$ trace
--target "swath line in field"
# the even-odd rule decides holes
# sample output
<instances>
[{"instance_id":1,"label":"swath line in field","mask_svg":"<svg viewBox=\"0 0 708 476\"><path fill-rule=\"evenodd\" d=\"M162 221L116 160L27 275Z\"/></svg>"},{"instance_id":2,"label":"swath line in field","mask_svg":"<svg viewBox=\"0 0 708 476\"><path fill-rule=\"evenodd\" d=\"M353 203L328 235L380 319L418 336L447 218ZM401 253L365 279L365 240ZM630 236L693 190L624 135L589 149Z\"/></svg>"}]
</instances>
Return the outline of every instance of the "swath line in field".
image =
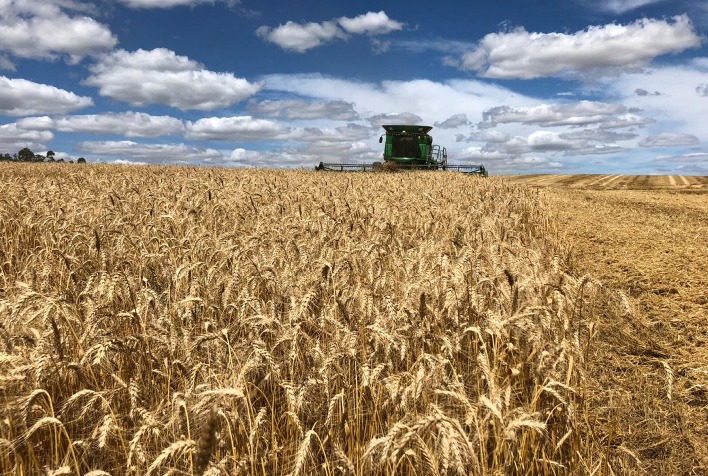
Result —
<instances>
[{"instance_id":1,"label":"swath line in field","mask_svg":"<svg viewBox=\"0 0 708 476\"><path fill-rule=\"evenodd\" d=\"M669 185L673 187L677 185L676 177L672 175L668 175Z\"/></svg>"},{"instance_id":2,"label":"swath line in field","mask_svg":"<svg viewBox=\"0 0 708 476\"><path fill-rule=\"evenodd\" d=\"M540 185L543 185L554 184L562 179L566 176L562 175L549 175L544 177L540 177L538 181L536 182Z\"/></svg>"},{"instance_id":3,"label":"swath line in field","mask_svg":"<svg viewBox=\"0 0 708 476\"><path fill-rule=\"evenodd\" d=\"M586 184L587 187L591 187L599 185L602 181L606 180L606 179L611 176L609 175L603 174L605 175L599 175L595 176L595 179L591 181Z\"/></svg>"},{"instance_id":4,"label":"swath line in field","mask_svg":"<svg viewBox=\"0 0 708 476\"><path fill-rule=\"evenodd\" d=\"M687 177L683 175L679 175L678 177L683 183L683 185L687 186L691 185L691 184Z\"/></svg>"},{"instance_id":5,"label":"swath line in field","mask_svg":"<svg viewBox=\"0 0 708 476\"><path fill-rule=\"evenodd\" d=\"M596 180L597 175L593 174L584 174L576 176L574 181L571 182L567 185L571 188L585 188L587 187Z\"/></svg>"},{"instance_id":6,"label":"swath line in field","mask_svg":"<svg viewBox=\"0 0 708 476\"><path fill-rule=\"evenodd\" d=\"M599 186L606 188L607 188L613 183L620 179L623 175L610 175L607 180L599 184Z\"/></svg>"}]
</instances>

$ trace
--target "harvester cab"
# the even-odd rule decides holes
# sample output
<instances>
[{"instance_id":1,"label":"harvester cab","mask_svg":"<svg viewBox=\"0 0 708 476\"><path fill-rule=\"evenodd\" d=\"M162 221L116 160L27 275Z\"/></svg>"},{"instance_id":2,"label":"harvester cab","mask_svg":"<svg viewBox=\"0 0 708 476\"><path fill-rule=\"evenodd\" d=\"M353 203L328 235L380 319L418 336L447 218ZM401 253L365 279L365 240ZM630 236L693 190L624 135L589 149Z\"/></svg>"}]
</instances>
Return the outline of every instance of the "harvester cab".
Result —
<instances>
[{"instance_id":1,"label":"harvester cab","mask_svg":"<svg viewBox=\"0 0 708 476\"><path fill-rule=\"evenodd\" d=\"M384 163L392 163L400 168L425 169L442 169L447 163L447 152L445 148L433 144L433 138L427 133L433 128L429 126L403 125L382 125L386 132L378 139L381 144L385 136L385 143L383 157Z\"/></svg>"},{"instance_id":2,"label":"harvester cab","mask_svg":"<svg viewBox=\"0 0 708 476\"><path fill-rule=\"evenodd\" d=\"M450 165L447 161L447 152L446 148L433 143L433 138L429 133L432 127L419 125L383 125L385 133L380 136L379 143L385 142L383 156L383 163L377 162L370 164L321 163L315 167L316 170L333 171L363 171L386 170L448 170L484 176L489 175L483 165Z\"/></svg>"}]
</instances>

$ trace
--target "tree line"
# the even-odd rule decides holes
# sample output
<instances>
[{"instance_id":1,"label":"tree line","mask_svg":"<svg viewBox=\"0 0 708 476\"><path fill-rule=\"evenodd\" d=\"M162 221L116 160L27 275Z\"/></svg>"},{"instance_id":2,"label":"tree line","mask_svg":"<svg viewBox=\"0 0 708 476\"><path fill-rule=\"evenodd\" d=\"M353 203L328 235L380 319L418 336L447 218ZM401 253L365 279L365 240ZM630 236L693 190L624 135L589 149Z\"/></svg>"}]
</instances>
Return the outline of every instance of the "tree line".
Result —
<instances>
[{"instance_id":1,"label":"tree line","mask_svg":"<svg viewBox=\"0 0 708 476\"><path fill-rule=\"evenodd\" d=\"M0 161L21 162L52 162L63 163L66 161L63 158L55 159L55 151L50 150L44 155L40 154L36 154L26 147L16 153L11 155L8 153L0 154ZM86 158L81 157L75 162L80 163L86 163ZM68 163L75 163L71 159Z\"/></svg>"}]
</instances>

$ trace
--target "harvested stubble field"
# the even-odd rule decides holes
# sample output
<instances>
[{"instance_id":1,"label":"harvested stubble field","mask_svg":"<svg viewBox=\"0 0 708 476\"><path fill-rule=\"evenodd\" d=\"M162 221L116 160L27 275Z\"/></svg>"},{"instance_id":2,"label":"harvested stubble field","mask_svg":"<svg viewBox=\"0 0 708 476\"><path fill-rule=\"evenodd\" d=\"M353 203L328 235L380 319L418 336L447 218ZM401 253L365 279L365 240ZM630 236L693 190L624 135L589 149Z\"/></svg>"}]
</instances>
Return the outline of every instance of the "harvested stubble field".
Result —
<instances>
[{"instance_id":1,"label":"harvested stubble field","mask_svg":"<svg viewBox=\"0 0 708 476\"><path fill-rule=\"evenodd\" d=\"M358 174L241 170L29 164L0 164L0 473L17 475L224 474L643 474L702 474L705 463L706 368L705 297L705 195L615 199L591 191L538 189L503 178L482 179L450 173ZM630 256L636 234L649 243L634 226L655 226L657 233L675 233L675 241L660 244L683 269L656 268L653 254ZM665 210L676 210L679 216L666 230Z\"/></svg>"},{"instance_id":2,"label":"harvested stubble field","mask_svg":"<svg viewBox=\"0 0 708 476\"><path fill-rule=\"evenodd\" d=\"M594 408L607 407L599 420L614 421L613 444L631 447L649 474L708 474L708 176L537 175L508 177L509 181L542 189L566 237L565 241L573 244L571 269L582 270L624 294L632 312L632 320L604 323L595 339L595 359L589 359L589 373L594 375L603 390L594 396Z\"/></svg>"}]
</instances>

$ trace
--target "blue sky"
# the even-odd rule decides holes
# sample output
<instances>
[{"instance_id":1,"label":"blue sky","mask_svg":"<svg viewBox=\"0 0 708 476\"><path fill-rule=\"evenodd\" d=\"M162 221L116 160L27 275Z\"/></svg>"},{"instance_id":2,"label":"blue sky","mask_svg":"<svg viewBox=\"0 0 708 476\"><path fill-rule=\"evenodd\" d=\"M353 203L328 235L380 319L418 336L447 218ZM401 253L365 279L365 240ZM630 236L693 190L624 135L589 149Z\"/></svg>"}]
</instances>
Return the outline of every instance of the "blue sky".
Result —
<instances>
[{"instance_id":1,"label":"blue sky","mask_svg":"<svg viewBox=\"0 0 708 476\"><path fill-rule=\"evenodd\" d=\"M289 0L0 0L0 153L13 153L26 146L38 154L51 150L67 160L83 157L92 162L312 168L319 162L372 162L381 159L381 123L414 123L432 125L434 141L448 148L451 163L484 164L493 174L524 173L682 174L708 175L708 3L704 0L571 0L561 1L499 0L492 2L444 1L337 2Z\"/></svg>"}]
</instances>

